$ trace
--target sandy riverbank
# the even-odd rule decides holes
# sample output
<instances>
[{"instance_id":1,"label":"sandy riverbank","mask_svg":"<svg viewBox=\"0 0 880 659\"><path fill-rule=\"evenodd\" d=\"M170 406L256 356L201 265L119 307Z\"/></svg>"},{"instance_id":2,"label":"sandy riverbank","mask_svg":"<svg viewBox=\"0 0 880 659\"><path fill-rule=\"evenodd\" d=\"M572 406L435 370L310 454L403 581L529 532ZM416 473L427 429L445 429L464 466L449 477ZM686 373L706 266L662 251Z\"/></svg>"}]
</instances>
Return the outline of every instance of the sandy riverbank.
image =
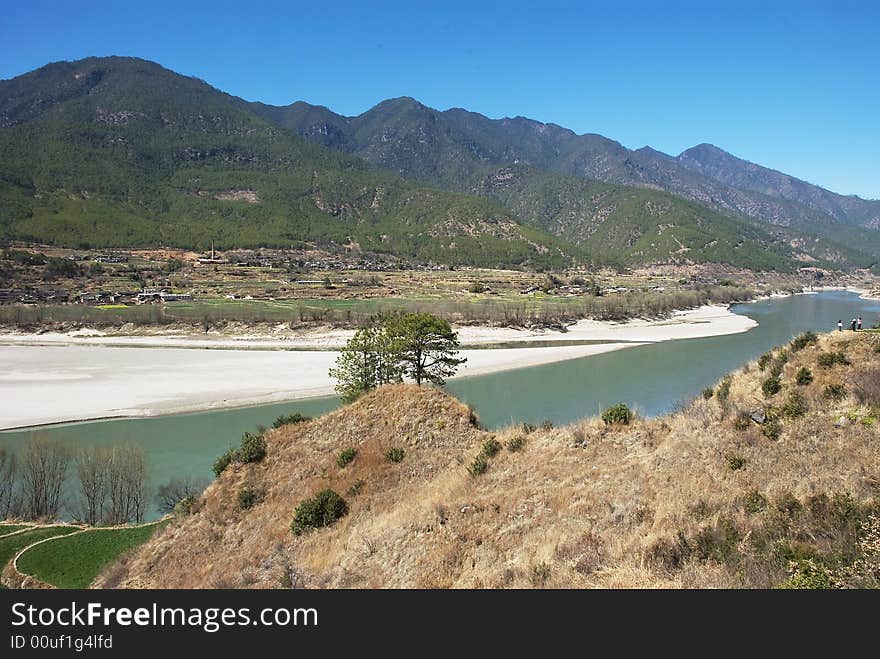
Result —
<instances>
[{"instance_id":1,"label":"sandy riverbank","mask_svg":"<svg viewBox=\"0 0 880 659\"><path fill-rule=\"evenodd\" d=\"M334 384L327 372L338 354L329 348L341 346L351 333L340 330L302 334L297 337L201 337L65 335L0 335L0 361L5 367L0 375L0 429L94 418L153 415L283 401L332 394ZM470 327L460 328L462 344L472 345L536 341L608 341L600 344L462 350L468 361L457 377L468 377L593 355L649 342L737 333L757 325L754 321L717 305L675 314L667 320L618 323L582 321L562 332Z\"/></svg>"},{"instance_id":2,"label":"sandy riverbank","mask_svg":"<svg viewBox=\"0 0 880 659\"><path fill-rule=\"evenodd\" d=\"M722 305L707 305L700 308L676 312L668 318L657 320L634 319L623 323L588 320L582 320L568 327L566 331L501 327L465 326L456 328L463 347L477 347L491 344L539 341L605 341L650 342L673 339L720 335L746 331L756 324L752 319L732 313ZM152 328L133 328L132 333L86 329L63 333L0 333L0 345L45 346L71 346L80 345L129 347L294 350L336 349L344 345L355 331L327 327L295 332L282 323L274 331L233 334L218 332L181 334L156 333Z\"/></svg>"}]
</instances>

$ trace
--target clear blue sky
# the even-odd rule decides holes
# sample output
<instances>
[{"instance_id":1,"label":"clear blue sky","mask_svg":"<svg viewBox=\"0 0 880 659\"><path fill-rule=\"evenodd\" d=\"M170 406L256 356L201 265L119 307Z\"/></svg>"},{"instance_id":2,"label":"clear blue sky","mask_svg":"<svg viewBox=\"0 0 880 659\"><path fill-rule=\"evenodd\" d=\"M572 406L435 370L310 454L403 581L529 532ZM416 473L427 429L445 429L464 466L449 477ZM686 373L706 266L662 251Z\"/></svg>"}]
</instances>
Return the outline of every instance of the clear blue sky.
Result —
<instances>
[{"instance_id":1,"label":"clear blue sky","mask_svg":"<svg viewBox=\"0 0 880 659\"><path fill-rule=\"evenodd\" d=\"M357 114L388 97L408 95L436 108L463 107L494 117L521 115L583 131L600 133L634 149L647 144L673 155L700 142L711 142L743 158L781 170L842 193L880 199L880 1L723 2L556 2L552 1L462 2L258 2L115 1L66 2L30 0L5 4L0 19L0 79L13 77L52 61L113 54L139 56L204 80L232 94L277 105L303 99L348 115Z\"/></svg>"}]
</instances>

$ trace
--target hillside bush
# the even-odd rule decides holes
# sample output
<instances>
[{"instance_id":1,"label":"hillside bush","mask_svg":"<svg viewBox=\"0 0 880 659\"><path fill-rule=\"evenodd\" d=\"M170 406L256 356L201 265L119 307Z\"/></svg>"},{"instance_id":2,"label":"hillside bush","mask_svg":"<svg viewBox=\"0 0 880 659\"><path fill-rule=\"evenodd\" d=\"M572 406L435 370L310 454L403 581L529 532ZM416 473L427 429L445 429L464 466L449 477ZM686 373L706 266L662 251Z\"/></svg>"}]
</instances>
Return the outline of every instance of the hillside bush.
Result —
<instances>
[{"instance_id":1,"label":"hillside bush","mask_svg":"<svg viewBox=\"0 0 880 659\"><path fill-rule=\"evenodd\" d=\"M704 389L702 393L702 397L706 400L710 400L714 395L714 390L712 387L708 387Z\"/></svg>"},{"instance_id":2,"label":"hillside bush","mask_svg":"<svg viewBox=\"0 0 880 659\"><path fill-rule=\"evenodd\" d=\"M245 487L238 491L237 498L237 503L240 510L248 510L262 501L266 493L262 489L249 487Z\"/></svg>"},{"instance_id":3,"label":"hillside bush","mask_svg":"<svg viewBox=\"0 0 880 659\"><path fill-rule=\"evenodd\" d=\"M231 448L224 453L215 460L212 466L213 473L217 477L236 459L237 451Z\"/></svg>"},{"instance_id":4,"label":"hillside bush","mask_svg":"<svg viewBox=\"0 0 880 659\"><path fill-rule=\"evenodd\" d=\"M731 377L724 377L721 381L717 389L717 393L716 394L718 399L723 402L727 400L729 397L731 386Z\"/></svg>"},{"instance_id":5,"label":"hillside bush","mask_svg":"<svg viewBox=\"0 0 880 659\"><path fill-rule=\"evenodd\" d=\"M772 359L772 353L764 353L759 357L758 362L758 366L761 371L764 371L770 363Z\"/></svg>"},{"instance_id":6,"label":"hillside bush","mask_svg":"<svg viewBox=\"0 0 880 659\"><path fill-rule=\"evenodd\" d=\"M188 495L179 500L175 505L171 513L175 516L185 516L191 513L194 506L197 500L197 497L193 495Z\"/></svg>"},{"instance_id":7,"label":"hillside bush","mask_svg":"<svg viewBox=\"0 0 880 659\"><path fill-rule=\"evenodd\" d=\"M356 496L362 492L367 482L363 479L358 479L348 488L347 493L350 496Z\"/></svg>"},{"instance_id":8,"label":"hillside bush","mask_svg":"<svg viewBox=\"0 0 880 659\"><path fill-rule=\"evenodd\" d=\"M783 371L784 366L788 361L788 352L782 349L777 356L772 361L769 368L769 376L779 378Z\"/></svg>"},{"instance_id":9,"label":"hillside bush","mask_svg":"<svg viewBox=\"0 0 880 659\"><path fill-rule=\"evenodd\" d=\"M789 565L790 577L779 585L778 588L783 589L830 589L834 587L833 581L829 572L826 568L812 559L804 559L806 560L794 561Z\"/></svg>"},{"instance_id":10,"label":"hillside bush","mask_svg":"<svg viewBox=\"0 0 880 659\"><path fill-rule=\"evenodd\" d=\"M739 431L743 431L747 430L750 426L752 421L749 412L744 410L740 410L734 418L733 425L734 429Z\"/></svg>"},{"instance_id":11,"label":"hillside bush","mask_svg":"<svg viewBox=\"0 0 880 659\"><path fill-rule=\"evenodd\" d=\"M781 380L777 377L773 376L764 380L761 386L764 397L771 397L780 391L782 387Z\"/></svg>"},{"instance_id":12,"label":"hillside bush","mask_svg":"<svg viewBox=\"0 0 880 659\"><path fill-rule=\"evenodd\" d=\"M817 361L819 366L826 369L831 368L836 365L848 365L851 363L842 350L825 352L824 352L819 355Z\"/></svg>"},{"instance_id":13,"label":"hillside bush","mask_svg":"<svg viewBox=\"0 0 880 659\"><path fill-rule=\"evenodd\" d=\"M743 504L744 511L750 515L759 513L766 509L768 502L765 496L756 490L753 490L746 495Z\"/></svg>"},{"instance_id":14,"label":"hillside bush","mask_svg":"<svg viewBox=\"0 0 880 659\"><path fill-rule=\"evenodd\" d=\"M306 416L299 413L292 413L294 414L282 415L274 420L272 427L277 429L285 425L296 424L306 422L311 420L311 417Z\"/></svg>"},{"instance_id":15,"label":"hillside bush","mask_svg":"<svg viewBox=\"0 0 880 659\"><path fill-rule=\"evenodd\" d=\"M390 447L386 452L385 456L388 461L394 463L401 463L405 456L405 450L399 447Z\"/></svg>"},{"instance_id":16,"label":"hillside bush","mask_svg":"<svg viewBox=\"0 0 880 659\"><path fill-rule=\"evenodd\" d=\"M312 497L301 502L295 509L291 529L295 535L299 535L308 530L329 526L348 513L348 506L345 500L332 489L326 489L319 492Z\"/></svg>"},{"instance_id":17,"label":"hillside bush","mask_svg":"<svg viewBox=\"0 0 880 659\"><path fill-rule=\"evenodd\" d=\"M489 458L494 457L501 450L502 446L500 442L496 439L492 438L484 441L482 445L482 449L481 453L484 457Z\"/></svg>"},{"instance_id":18,"label":"hillside bush","mask_svg":"<svg viewBox=\"0 0 880 659\"><path fill-rule=\"evenodd\" d=\"M823 397L833 401L839 401L844 399L847 394L846 388L843 384L837 383L832 383L823 388Z\"/></svg>"},{"instance_id":19,"label":"hillside bush","mask_svg":"<svg viewBox=\"0 0 880 659\"><path fill-rule=\"evenodd\" d=\"M631 423L634 417L633 413L627 405L623 403L619 403L608 408L602 413L601 418L606 425L627 425Z\"/></svg>"},{"instance_id":20,"label":"hillside bush","mask_svg":"<svg viewBox=\"0 0 880 659\"><path fill-rule=\"evenodd\" d=\"M797 372L795 378L796 384L800 386L806 386L812 383L814 379L814 377L810 369L806 367L801 367Z\"/></svg>"},{"instance_id":21,"label":"hillside bush","mask_svg":"<svg viewBox=\"0 0 880 659\"><path fill-rule=\"evenodd\" d=\"M242 438L240 447L237 453L236 459L244 464L259 462L266 456L267 448L265 437L261 434L245 432Z\"/></svg>"},{"instance_id":22,"label":"hillside bush","mask_svg":"<svg viewBox=\"0 0 880 659\"><path fill-rule=\"evenodd\" d=\"M762 426L762 432L766 437L772 441L778 440L782 432L782 426L776 419L772 419L765 422Z\"/></svg>"},{"instance_id":23,"label":"hillside bush","mask_svg":"<svg viewBox=\"0 0 880 659\"><path fill-rule=\"evenodd\" d=\"M805 415L809 409L807 401L803 394L794 390L789 395L779 411L786 417L791 418L801 417Z\"/></svg>"},{"instance_id":24,"label":"hillside bush","mask_svg":"<svg viewBox=\"0 0 880 659\"><path fill-rule=\"evenodd\" d=\"M341 451L337 457L336 461L339 468L344 468L354 460L357 454L357 449L353 447L349 447Z\"/></svg>"},{"instance_id":25,"label":"hillside bush","mask_svg":"<svg viewBox=\"0 0 880 659\"><path fill-rule=\"evenodd\" d=\"M811 345L815 345L818 341L818 337L816 333L812 331L806 331L791 341L791 351L795 352L803 349Z\"/></svg>"},{"instance_id":26,"label":"hillside bush","mask_svg":"<svg viewBox=\"0 0 880 659\"><path fill-rule=\"evenodd\" d=\"M483 455L480 455L475 458L471 464L468 469L472 476L478 476L484 474L488 469L489 464L487 460Z\"/></svg>"},{"instance_id":27,"label":"hillside bush","mask_svg":"<svg viewBox=\"0 0 880 659\"><path fill-rule=\"evenodd\" d=\"M525 443L525 437L521 435L517 435L508 440L506 447L508 451L513 452L517 452L522 449Z\"/></svg>"},{"instance_id":28,"label":"hillside bush","mask_svg":"<svg viewBox=\"0 0 880 659\"><path fill-rule=\"evenodd\" d=\"M737 471L743 469L746 464L745 458L735 455L731 454L726 456L726 462L729 469L733 471Z\"/></svg>"}]
</instances>

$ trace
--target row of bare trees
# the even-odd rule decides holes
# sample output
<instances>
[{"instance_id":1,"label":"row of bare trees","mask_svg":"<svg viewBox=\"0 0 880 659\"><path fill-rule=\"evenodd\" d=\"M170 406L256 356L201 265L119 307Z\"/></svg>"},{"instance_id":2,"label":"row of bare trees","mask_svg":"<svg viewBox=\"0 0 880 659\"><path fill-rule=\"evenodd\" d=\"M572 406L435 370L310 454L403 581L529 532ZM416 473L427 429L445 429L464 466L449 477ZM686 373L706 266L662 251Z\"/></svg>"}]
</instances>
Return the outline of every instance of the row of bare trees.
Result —
<instances>
[{"instance_id":1,"label":"row of bare trees","mask_svg":"<svg viewBox=\"0 0 880 659\"><path fill-rule=\"evenodd\" d=\"M88 446L73 450L66 444L36 435L27 441L18 458L0 446L0 519L15 518L33 520L56 519L64 512L87 524L120 524L143 521L146 510L147 488L146 460L143 450L136 445L124 444L107 447Z\"/></svg>"}]
</instances>

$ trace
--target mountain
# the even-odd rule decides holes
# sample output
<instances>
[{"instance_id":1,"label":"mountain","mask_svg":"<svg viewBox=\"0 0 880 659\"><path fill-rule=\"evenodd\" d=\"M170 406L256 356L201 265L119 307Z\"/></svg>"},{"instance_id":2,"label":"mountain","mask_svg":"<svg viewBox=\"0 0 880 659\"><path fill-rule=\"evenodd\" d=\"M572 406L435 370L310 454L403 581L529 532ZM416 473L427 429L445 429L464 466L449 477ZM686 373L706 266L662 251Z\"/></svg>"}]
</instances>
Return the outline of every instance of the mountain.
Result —
<instances>
[{"instance_id":1,"label":"mountain","mask_svg":"<svg viewBox=\"0 0 880 659\"><path fill-rule=\"evenodd\" d=\"M499 168L524 165L536 171L626 186L665 191L730 217L767 227L776 238L790 243L796 249L808 248L806 257L866 265L880 261L880 234L872 230L878 223L879 202L841 196L782 175L759 186L746 177L727 174L733 168L713 166L701 147L674 157L647 147L631 150L598 134L579 135L566 128L521 117L494 120L459 108L437 111L407 97L384 101L357 117L342 117L326 109L299 102L287 107L254 106L254 110L271 121L313 141L353 154L416 181L428 182L450 189L471 192L483 190L479 181ZM566 204L583 206L582 199L566 199Z\"/></svg>"},{"instance_id":2,"label":"mountain","mask_svg":"<svg viewBox=\"0 0 880 659\"><path fill-rule=\"evenodd\" d=\"M0 237L76 246L174 246L205 249L213 241L222 247L295 246L305 243L390 253L423 261L492 266L562 267L581 255L578 249L531 227L522 226L511 213L492 201L414 184L356 158L311 143L265 120L243 101L216 90L200 80L177 74L151 62L130 58L110 57L55 63L0 84Z\"/></svg>"},{"instance_id":3,"label":"mountain","mask_svg":"<svg viewBox=\"0 0 880 659\"><path fill-rule=\"evenodd\" d=\"M740 159L713 145L704 143L682 152L676 159L684 167L737 189L751 191L767 196L791 201L832 218L838 222L880 229L880 201L867 200L854 196L840 195L780 172Z\"/></svg>"}]
</instances>

